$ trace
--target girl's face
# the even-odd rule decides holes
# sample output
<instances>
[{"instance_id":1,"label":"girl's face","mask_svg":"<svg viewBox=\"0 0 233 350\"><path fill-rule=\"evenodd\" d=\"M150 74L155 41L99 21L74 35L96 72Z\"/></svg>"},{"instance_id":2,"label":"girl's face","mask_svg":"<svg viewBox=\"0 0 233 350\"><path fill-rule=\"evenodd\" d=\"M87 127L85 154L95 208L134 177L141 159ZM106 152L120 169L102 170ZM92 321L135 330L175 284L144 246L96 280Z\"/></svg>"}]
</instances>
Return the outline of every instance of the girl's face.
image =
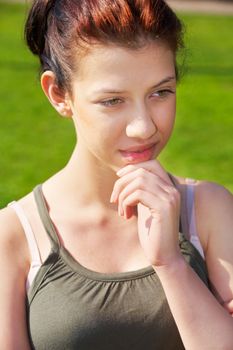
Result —
<instances>
[{"instance_id":1,"label":"girl's face","mask_svg":"<svg viewBox=\"0 0 233 350\"><path fill-rule=\"evenodd\" d=\"M157 157L168 141L174 125L176 105L176 78L174 60L174 55L164 44L154 43L137 50L123 48L116 46L104 46L94 47L81 61L78 74L73 77L73 93L71 105L73 114L73 118L78 137L78 151L87 156L94 162L102 166L110 168L115 171L127 164L139 163Z\"/></svg>"}]
</instances>

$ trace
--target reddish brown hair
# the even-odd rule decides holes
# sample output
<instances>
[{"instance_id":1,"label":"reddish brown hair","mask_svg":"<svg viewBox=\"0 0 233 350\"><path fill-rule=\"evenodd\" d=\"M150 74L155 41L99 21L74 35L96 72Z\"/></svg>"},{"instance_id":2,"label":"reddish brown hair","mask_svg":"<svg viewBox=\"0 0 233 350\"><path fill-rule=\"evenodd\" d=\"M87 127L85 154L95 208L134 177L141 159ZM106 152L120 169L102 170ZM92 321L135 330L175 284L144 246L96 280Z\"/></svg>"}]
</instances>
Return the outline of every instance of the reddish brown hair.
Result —
<instances>
[{"instance_id":1,"label":"reddish brown hair","mask_svg":"<svg viewBox=\"0 0 233 350\"><path fill-rule=\"evenodd\" d=\"M170 49L176 54L179 48L183 47L182 25L180 21L165 1L161 0L35 0L32 5L25 27L25 38L30 49L34 54L39 56L41 64L41 71L52 70L55 74L57 78L57 83L60 88L70 88L70 84L72 72L76 68L74 64L74 56L83 46L90 47L93 43L110 44L114 44L135 49L140 47L148 41L162 40L167 43Z\"/></svg>"}]
</instances>

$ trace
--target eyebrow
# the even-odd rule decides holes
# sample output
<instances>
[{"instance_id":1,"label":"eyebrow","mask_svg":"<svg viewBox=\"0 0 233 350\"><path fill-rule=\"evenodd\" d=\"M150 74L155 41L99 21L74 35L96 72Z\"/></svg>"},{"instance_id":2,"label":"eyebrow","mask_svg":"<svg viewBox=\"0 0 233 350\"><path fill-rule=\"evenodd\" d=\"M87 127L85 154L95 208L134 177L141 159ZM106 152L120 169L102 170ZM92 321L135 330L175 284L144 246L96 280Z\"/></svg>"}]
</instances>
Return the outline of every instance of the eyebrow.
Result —
<instances>
[{"instance_id":1,"label":"eyebrow","mask_svg":"<svg viewBox=\"0 0 233 350\"><path fill-rule=\"evenodd\" d=\"M164 84L169 82L177 80L175 76L170 76L168 77L167 77L162 80L158 83L150 88L150 90L157 88ZM99 93L114 94L121 94L126 92L124 91L119 91L110 89L102 88L104 89L100 89L93 92L95 93Z\"/></svg>"},{"instance_id":2,"label":"eyebrow","mask_svg":"<svg viewBox=\"0 0 233 350\"><path fill-rule=\"evenodd\" d=\"M164 79L152 87L152 89L157 88L166 83L168 83L172 81L176 81L176 77L175 76L172 76L168 77Z\"/></svg>"}]
</instances>

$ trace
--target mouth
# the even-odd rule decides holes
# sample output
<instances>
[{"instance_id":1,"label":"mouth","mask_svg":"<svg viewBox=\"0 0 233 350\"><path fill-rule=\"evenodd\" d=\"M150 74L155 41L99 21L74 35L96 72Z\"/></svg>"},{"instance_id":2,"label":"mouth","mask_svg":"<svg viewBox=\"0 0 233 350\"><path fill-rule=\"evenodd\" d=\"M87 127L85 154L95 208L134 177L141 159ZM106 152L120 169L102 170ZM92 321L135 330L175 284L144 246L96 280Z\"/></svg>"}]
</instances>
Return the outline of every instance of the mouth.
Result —
<instances>
[{"instance_id":1,"label":"mouth","mask_svg":"<svg viewBox=\"0 0 233 350\"><path fill-rule=\"evenodd\" d=\"M130 148L132 149L124 150L120 151L121 154L123 158L127 163L132 163L130 164L146 161L152 159L155 152L156 144L154 143L155 144L145 146L141 146Z\"/></svg>"}]
</instances>

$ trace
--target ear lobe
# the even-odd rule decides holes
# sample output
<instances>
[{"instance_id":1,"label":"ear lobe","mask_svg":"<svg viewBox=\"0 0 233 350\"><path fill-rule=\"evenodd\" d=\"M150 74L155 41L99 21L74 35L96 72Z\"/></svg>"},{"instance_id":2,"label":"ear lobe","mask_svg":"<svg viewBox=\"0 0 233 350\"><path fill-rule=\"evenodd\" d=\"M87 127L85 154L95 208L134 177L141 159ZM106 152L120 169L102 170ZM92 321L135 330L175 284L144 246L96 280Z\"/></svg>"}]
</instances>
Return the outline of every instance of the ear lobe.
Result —
<instances>
[{"instance_id":1,"label":"ear lobe","mask_svg":"<svg viewBox=\"0 0 233 350\"><path fill-rule=\"evenodd\" d=\"M56 78L53 72L51 71L46 71L42 74L41 79L41 85L44 92L48 99L52 105L61 116L66 117L71 117L73 114L71 109L70 102L68 97L68 93L65 92L60 90L56 83Z\"/></svg>"}]
</instances>

